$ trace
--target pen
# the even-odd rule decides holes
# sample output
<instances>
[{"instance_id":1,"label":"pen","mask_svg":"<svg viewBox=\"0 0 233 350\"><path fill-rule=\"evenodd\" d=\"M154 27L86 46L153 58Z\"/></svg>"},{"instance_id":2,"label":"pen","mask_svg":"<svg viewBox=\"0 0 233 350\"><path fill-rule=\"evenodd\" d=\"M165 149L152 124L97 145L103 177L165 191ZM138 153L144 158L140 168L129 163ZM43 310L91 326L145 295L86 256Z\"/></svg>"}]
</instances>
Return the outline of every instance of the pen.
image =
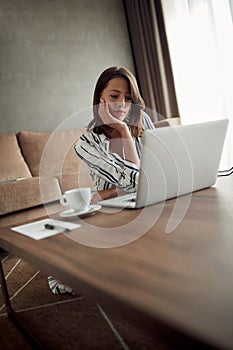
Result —
<instances>
[{"instance_id":1,"label":"pen","mask_svg":"<svg viewBox=\"0 0 233 350\"><path fill-rule=\"evenodd\" d=\"M71 230L65 227L54 225L50 224L46 224L45 223L44 228L47 229L51 230L56 229L63 232L70 232Z\"/></svg>"}]
</instances>

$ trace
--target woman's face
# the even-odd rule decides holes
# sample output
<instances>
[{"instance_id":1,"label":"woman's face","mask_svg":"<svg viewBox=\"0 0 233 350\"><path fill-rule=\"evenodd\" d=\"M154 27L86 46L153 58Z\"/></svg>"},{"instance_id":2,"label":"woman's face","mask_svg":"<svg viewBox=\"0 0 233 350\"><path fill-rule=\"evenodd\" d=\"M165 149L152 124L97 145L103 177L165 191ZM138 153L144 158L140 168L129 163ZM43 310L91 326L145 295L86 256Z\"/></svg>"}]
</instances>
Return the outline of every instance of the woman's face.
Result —
<instances>
[{"instance_id":1,"label":"woman's face","mask_svg":"<svg viewBox=\"0 0 233 350\"><path fill-rule=\"evenodd\" d=\"M131 98L129 85L127 81L123 78L112 78L108 83L106 87L102 92L101 97L104 101L106 103L108 103L110 112L114 117L122 121L123 121L129 112L131 106L132 100Z\"/></svg>"}]
</instances>

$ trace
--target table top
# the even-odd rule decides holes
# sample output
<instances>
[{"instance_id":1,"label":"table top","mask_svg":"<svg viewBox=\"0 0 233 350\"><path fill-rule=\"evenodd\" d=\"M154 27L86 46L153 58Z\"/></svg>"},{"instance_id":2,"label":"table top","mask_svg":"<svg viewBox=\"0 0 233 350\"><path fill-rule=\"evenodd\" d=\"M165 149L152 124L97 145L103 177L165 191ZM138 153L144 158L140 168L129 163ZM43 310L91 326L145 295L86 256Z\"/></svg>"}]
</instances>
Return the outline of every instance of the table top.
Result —
<instances>
[{"instance_id":1,"label":"table top","mask_svg":"<svg viewBox=\"0 0 233 350\"><path fill-rule=\"evenodd\" d=\"M102 209L92 216L74 221L81 224L81 227L70 234L61 234L45 239L36 241L13 231L8 227L0 228L0 246L38 266L45 273L50 274L77 289L82 293L106 303L116 301L115 305L127 305L139 315L145 322L158 321L220 349L233 349L233 217L232 213L233 203L233 177L218 178L215 186L195 193L137 210Z\"/></svg>"}]
</instances>

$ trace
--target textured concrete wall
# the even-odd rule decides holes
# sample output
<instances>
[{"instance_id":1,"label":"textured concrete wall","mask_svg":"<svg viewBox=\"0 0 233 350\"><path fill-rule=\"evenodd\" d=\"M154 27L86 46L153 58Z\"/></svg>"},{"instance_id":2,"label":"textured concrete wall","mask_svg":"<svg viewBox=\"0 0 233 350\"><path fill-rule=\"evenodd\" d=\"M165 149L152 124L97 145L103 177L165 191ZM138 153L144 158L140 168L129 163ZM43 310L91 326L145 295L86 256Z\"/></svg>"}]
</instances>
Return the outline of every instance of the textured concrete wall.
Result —
<instances>
[{"instance_id":1,"label":"textured concrete wall","mask_svg":"<svg viewBox=\"0 0 233 350\"><path fill-rule=\"evenodd\" d=\"M113 65L124 65L133 71L133 64L126 24L121 0L0 0L0 132L16 132L20 130L43 131L52 131L66 119L78 111L91 107L94 86L98 75L107 67Z\"/></svg>"}]
</instances>

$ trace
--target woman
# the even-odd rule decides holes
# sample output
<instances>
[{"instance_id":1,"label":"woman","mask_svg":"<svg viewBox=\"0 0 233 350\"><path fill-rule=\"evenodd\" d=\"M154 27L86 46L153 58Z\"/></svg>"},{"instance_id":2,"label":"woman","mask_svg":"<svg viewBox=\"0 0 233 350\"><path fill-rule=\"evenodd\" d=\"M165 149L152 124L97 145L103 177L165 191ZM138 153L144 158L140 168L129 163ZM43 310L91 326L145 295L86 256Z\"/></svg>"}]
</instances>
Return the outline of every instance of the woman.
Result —
<instances>
[{"instance_id":1,"label":"woman","mask_svg":"<svg viewBox=\"0 0 233 350\"><path fill-rule=\"evenodd\" d=\"M94 93L93 104L93 118L88 127L88 131L80 138L75 146L75 149L80 158L90 167L91 175L95 185L96 194L92 197L92 202L95 203L102 199L113 197L125 191L135 191L137 187L141 150L141 136L144 130L149 128L153 128L153 124L144 111L145 104L140 94L136 80L130 71L122 67L110 67L101 74L97 82Z\"/></svg>"},{"instance_id":2,"label":"woman","mask_svg":"<svg viewBox=\"0 0 233 350\"><path fill-rule=\"evenodd\" d=\"M89 124L87 132L81 136L75 146L75 149L79 157L89 166L94 184L95 195L92 198L92 204L104 199L114 197L123 193L136 190L138 181L139 168L141 151L141 136L144 130L153 128L153 124L148 116L143 112L145 104L140 94L136 80L130 71L125 68L110 67L101 74L97 82L94 93L93 104L93 119ZM50 289L55 294L69 293L76 294L76 291L50 276L48 279Z\"/></svg>"}]
</instances>

